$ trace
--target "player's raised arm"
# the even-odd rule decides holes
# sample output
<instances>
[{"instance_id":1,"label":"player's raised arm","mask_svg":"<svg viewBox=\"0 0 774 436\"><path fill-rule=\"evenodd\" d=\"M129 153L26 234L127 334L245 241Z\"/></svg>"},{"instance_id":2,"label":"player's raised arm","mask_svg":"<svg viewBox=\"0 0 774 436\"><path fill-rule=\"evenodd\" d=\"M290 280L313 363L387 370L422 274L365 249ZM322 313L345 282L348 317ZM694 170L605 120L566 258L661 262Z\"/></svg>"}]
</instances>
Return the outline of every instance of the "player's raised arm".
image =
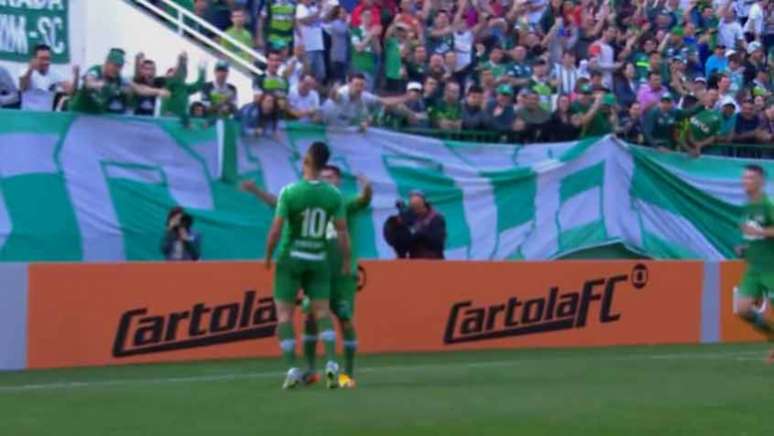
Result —
<instances>
[{"instance_id":1,"label":"player's raised arm","mask_svg":"<svg viewBox=\"0 0 774 436\"><path fill-rule=\"evenodd\" d=\"M338 238L338 242L340 246L342 255L342 274L347 275L351 273L351 247L348 228L347 227L346 218L338 218L334 221L334 225L337 231Z\"/></svg>"},{"instance_id":2,"label":"player's raised arm","mask_svg":"<svg viewBox=\"0 0 774 436\"><path fill-rule=\"evenodd\" d=\"M244 180L240 185L240 189L253 195L261 201L271 208L276 208L277 204L277 197L274 195L258 187L254 181L250 180Z\"/></svg>"},{"instance_id":3,"label":"player's raised arm","mask_svg":"<svg viewBox=\"0 0 774 436\"><path fill-rule=\"evenodd\" d=\"M371 202L373 194L373 188L371 183L369 179L362 175L359 175L358 180L362 186L362 190L360 194L357 199L358 204L364 207L368 206Z\"/></svg>"},{"instance_id":4,"label":"player's raised arm","mask_svg":"<svg viewBox=\"0 0 774 436\"><path fill-rule=\"evenodd\" d=\"M285 199L285 190L283 189L280 194L276 209L275 217L272 223L267 239L265 264L267 269L270 269L271 265L271 261L278 242L281 236L282 227L285 221L288 217L288 211L287 202Z\"/></svg>"}]
</instances>

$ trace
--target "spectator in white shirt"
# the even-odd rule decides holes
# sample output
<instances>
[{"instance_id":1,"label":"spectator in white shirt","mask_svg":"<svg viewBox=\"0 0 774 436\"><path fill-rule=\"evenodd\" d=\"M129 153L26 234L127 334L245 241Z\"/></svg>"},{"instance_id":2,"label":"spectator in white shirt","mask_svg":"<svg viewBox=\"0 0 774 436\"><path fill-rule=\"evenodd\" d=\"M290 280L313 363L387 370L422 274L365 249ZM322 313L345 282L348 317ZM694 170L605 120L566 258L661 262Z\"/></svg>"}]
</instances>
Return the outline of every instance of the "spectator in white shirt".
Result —
<instances>
[{"instance_id":1,"label":"spectator in white shirt","mask_svg":"<svg viewBox=\"0 0 774 436\"><path fill-rule=\"evenodd\" d=\"M73 90L73 82L66 80L50 68L52 56L50 46L41 44L35 47L33 56L26 71L19 77L19 87L22 94L21 106L23 110L50 111L54 109L54 101L57 93L71 94ZM77 65L73 70L74 78L79 76Z\"/></svg>"},{"instance_id":2,"label":"spectator in white shirt","mask_svg":"<svg viewBox=\"0 0 774 436\"><path fill-rule=\"evenodd\" d=\"M759 0L752 5L749 11L749 15L744 27L744 31L748 42L755 40L761 42L764 32L766 17L765 12L764 1Z\"/></svg>"},{"instance_id":3,"label":"spectator in white shirt","mask_svg":"<svg viewBox=\"0 0 774 436\"><path fill-rule=\"evenodd\" d=\"M739 22L735 19L733 11L729 7L725 7L722 13L723 18L719 24L718 29L718 38L717 43L725 46L730 49L734 49L737 47L737 43L744 43L744 36L742 27Z\"/></svg>"},{"instance_id":4,"label":"spectator in white shirt","mask_svg":"<svg viewBox=\"0 0 774 436\"><path fill-rule=\"evenodd\" d=\"M304 47L311 71L319 83L324 83L326 78L326 72L321 11L319 6L311 0L300 0L296 8L296 21L298 24L296 31L296 44L300 44Z\"/></svg>"},{"instance_id":5,"label":"spectator in white shirt","mask_svg":"<svg viewBox=\"0 0 774 436\"><path fill-rule=\"evenodd\" d=\"M288 99L289 101L289 111L291 115L300 121L308 122L311 121L316 122L320 120L320 98L316 89L317 85L315 78L311 74L307 73L302 76L297 86L291 88Z\"/></svg>"}]
</instances>

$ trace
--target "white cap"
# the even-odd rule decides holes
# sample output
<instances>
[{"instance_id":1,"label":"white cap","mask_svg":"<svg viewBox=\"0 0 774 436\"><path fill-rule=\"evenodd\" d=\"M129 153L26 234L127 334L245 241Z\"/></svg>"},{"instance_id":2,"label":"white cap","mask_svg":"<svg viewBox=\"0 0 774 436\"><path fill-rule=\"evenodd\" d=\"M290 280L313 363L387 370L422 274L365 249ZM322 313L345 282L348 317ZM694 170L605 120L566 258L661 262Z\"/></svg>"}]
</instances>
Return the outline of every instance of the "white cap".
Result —
<instances>
[{"instance_id":1,"label":"white cap","mask_svg":"<svg viewBox=\"0 0 774 436\"><path fill-rule=\"evenodd\" d=\"M408 91L417 91L421 92L422 90L422 85L418 82L414 81L408 83L407 88Z\"/></svg>"},{"instance_id":2,"label":"white cap","mask_svg":"<svg viewBox=\"0 0 774 436\"><path fill-rule=\"evenodd\" d=\"M726 96L722 98L721 103L721 108L726 105L730 105L734 106L735 110L737 109L737 104L734 98L730 96Z\"/></svg>"},{"instance_id":3,"label":"white cap","mask_svg":"<svg viewBox=\"0 0 774 436\"><path fill-rule=\"evenodd\" d=\"M728 57L733 55L736 54L736 51L732 49L727 49L725 53L725 57Z\"/></svg>"},{"instance_id":4,"label":"white cap","mask_svg":"<svg viewBox=\"0 0 774 436\"><path fill-rule=\"evenodd\" d=\"M748 45L747 50L748 54L752 54L753 53L758 49L762 48L762 47L761 43L757 41L753 41Z\"/></svg>"}]
</instances>

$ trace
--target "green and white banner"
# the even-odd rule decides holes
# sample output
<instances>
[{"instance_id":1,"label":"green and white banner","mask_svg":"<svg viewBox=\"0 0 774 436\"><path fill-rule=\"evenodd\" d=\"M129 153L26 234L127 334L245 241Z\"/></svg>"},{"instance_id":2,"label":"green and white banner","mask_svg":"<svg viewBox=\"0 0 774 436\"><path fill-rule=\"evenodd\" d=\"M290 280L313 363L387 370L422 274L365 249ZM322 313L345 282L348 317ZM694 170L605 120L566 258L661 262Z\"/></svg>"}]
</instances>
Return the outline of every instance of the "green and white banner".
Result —
<instances>
[{"instance_id":1,"label":"green and white banner","mask_svg":"<svg viewBox=\"0 0 774 436\"><path fill-rule=\"evenodd\" d=\"M52 63L61 64L70 62L69 19L69 0L0 0L0 60L27 62L30 58L36 45L45 44L52 48Z\"/></svg>"},{"instance_id":2,"label":"green and white banner","mask_svg":"<svg viewBox=\"0 0 774 436\"><path fill-rule=\"evenodd\" d=\"M447 256L452 259L557 259L585 249L619 243L633 251L655 258L716 260L733 257L733 245L738 242L737 217L744 198L739 179L746 160L711 157L694 158L633 147L610 137L574 143L522 146L457 143L375 129L365 133L294 124L283 129L277 136L248 141L237 138L231 124L200 130L183 128L178 121L0 111L0 261L68 260L73 261L148 260L161 259L159 245L168 208L178 204L188 209L195 217L194 227L203 234L203 256L206 260L262 258L266 233L273 211L237 189L237 180L250 177L271 193L299 178L301 157L311 142L324 140L333 148L332 161L345 171L343 192L354 195L358 188L355 175L362 174L374 181L375 195L372 208L360 217L354 241L363 258L393 258L393 252L381 237L382 224L394 211L395 200L419 188L448 220ZM773 174L774 164L765 163Z\"/></svg>"}]
</instances>

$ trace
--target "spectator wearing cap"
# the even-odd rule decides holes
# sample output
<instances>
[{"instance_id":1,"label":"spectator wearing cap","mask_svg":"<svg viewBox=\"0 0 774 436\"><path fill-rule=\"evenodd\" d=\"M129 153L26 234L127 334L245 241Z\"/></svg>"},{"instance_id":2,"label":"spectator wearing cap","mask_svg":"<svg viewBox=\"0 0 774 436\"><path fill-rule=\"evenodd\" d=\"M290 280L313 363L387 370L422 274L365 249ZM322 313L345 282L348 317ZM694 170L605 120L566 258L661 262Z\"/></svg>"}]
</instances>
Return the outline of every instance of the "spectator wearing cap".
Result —
<instances>
[{"instance_id":1,"label":"spectator wearing cap","mask_svg":"<svg viewBox=\"0 0 774 436\"><path fill-rule=\"evenodd\" d=\"M652 147L673 150L676 144L677 125L684 117L684 112L674 107L674 97L668 92L662 95L659 102L648 110L645 115L643 125L643 132L646 144Z\"/></svg>"},{"instance_id":2,"label":"spectator wearing cap","mask_svg":"<svg viewBox=\"0 0 774 436\"><path fill-rule=\"evenodd\" d=\"M726 47L719 43L715 48L712 55L707 60L705 66L705 73L706 77L710 77L714 74L719 73L726 73L728 66L728 59L726 56Z\"/></svg>"},{"instance_id":3,"label":"spectator wearing cap","mask_svg":"<svg viewBox=\"0 0 774 436\"><path fill-rule=\"evenodd\" d=\"M485 130L487 123L487 117L484 108L484 96L483 89L477 85L471 85L468 89L462 108L462 130Z\"/></svg>"},{"instance_id":4,"label":"spectator wearing cap","mask_svg":"<svg viewBox=\"0 0 774 436\"><path fill-rule=\"evenodd\" d=\"M761 43L757 41L754 41L750 43L749 42L747 50L749 56L744 65L744 83L748 84L754 80L759 72L764 71L768 76L768 68L765 55L764 48ZM774 23L774 14L772 17Z\"/></svg>"},{"instance_id":5,"label":"spectator wearing cap","mask_svg":"<svg viewBox=\"0 0 774 436\"><path fill-rule=\"evenodd\" d=\"M56 95L60 93L70 94L74 92L74 83L77 79L79 74L78 66L73 66L73 81L66 80L50 68L51 62L51 48L43 43L36 46L28 67L19 79L19 89L21 93L21 108L24 110L47 111L53 110Z\"/></svg>"},{"instance_id":6,"label":"spectator wearing cap","mask_svg":"<svg viewBox=\"0 0 774 436\"><path fill-rule=\"evenodd\" d=\"M443 98L430 108L429 114L431 123L434 128L445 130L460 130L462 122L462 108L459 100L460 96L460 87L458 83L451 81L445 84L443 94Z\"/></svg>"},{"instance_id":7,"label":"spectator wearing cap","mask_svg":"<svg viewBox=\"0 0 774 436\"><path fill-rule=\"evenodd\" d=\"M513 88L507 84L501 84L497 89L495 100L489 103L486 108L487 120L487 128L500 132L506 132L511 130L515 119L515 114L512 101L513 97Z\"/></svg>"},{"instance_id":8,"label":"spectator wearing cap","mask_svg":"<svg viewBox=\"0 0 774 436\"><path fill-rule=\"evenodd\" d=\"M614 109L615 103L615 99L614 95L599 91L592 96L591 86L587 85L581 85L581 94L571 107L572 120L573 124L581 130L580 135L581 138L600 136L614 132L617 126L617 115Z\"/></svg>"},{"instance_id":9,"label":"spectator wearing cap","mask_svg":"<svg viewBox=\"0 0 774 436\"><path fill-rule=\"evenodd\" d=\"M410 127L421 128L430 128L430 118L427 107L423 98L423 89L421 84L417 82L410 82L407 86L407 99L402 105L405 109L405 120Z\"/></svg>"},{"instance_id":10,"label":"spectator wearing cap","mask_svg":"<svg viewBox=\"0 0 774 436\"><path fill-rule=\"evenodd\" d=\"M205 84L202 91L203 100L208 106L209 112L214 115L227 117L232 115L236 112L237 104L237 88L228 82L230 66L227 61L219 61L215 67L215 80Z\"/></svg>"},{"instance_id":11,"label":"spectator wearing cap","mask_svg":"<svg viewBox=\"0 0 774 436\"><path fill-rule=\"evenodd\" d=\"M637 101L641 104L643 112L647 112L651 107L659 102L662 95L666 92L666 88L662 84L662 75L656 71L651 71L648 76L648 82L640 87L637 96Z\"/></svg>"},{"instance_id":12,"label":"spectator wearing cap","mask_svg":"<svg viewBox=\"0 0 774 436\"><path fill-rule=\"evenodd\" d=\"M316 122L320 120L320 97L317 88L317 82L313 75L309 73L305 73L302 77L297 86L291 88L288 98L289 112L292 117L300 121L309 122Z\"/></svg>"},{"instance_id":13,"label":"spectator wearing cap","mask_svg":"<svg viewBox=\"0 0 774 436\"><path fill-rule=\"evenodd\" d=\"M297 37L296 44L303 45L305 51L308 58L309 65L311 72L319 83L325 83L327 76L324 46L322 21L321 16L322 11L319 5L311 0L299 0L296 8L295 15L297 28L296 33Z\"/></svg>"},{"instance_id":14,"label":"spectator wearing cap","mask_svg":"<svg viewBox=\"0 0 774 436\"><path fill-rule=\"evenodd\" d=\"M110 50L104 64L91 67L83 77L83 84L81 88L76 94L70 105L70 109L77 112L92 113L104 113L123 114L127 112L129 103L129 98L133 96L145 96L168 97L170 93L165 89L155 88L133 82L122 77L121 73L125 59L125 51L115 48Z\"/></svg>"},{"instance_id":15,"label":"spectator wearing cap","mask_svg":"<svg viewBox=\"0 0 774 436\"><path fill-rule=\"evenodd\" d=\"M398 258L421 259L444 259L444 253L447 235L445 217L433 207L422 191L414 190L409 195L409 202L408 206L401 200L396 203L399 211L398 215L392 216L385 222L383 232L386 242L393 247Z\"/></svg>"},{"instance_id":16,"label":"spectator wearing cap","mask_svg":"<svg viewBox=\"0 0 774 436\"><path fill-rule=\"evenodd\" d=\"M393 94L400 93L405 89L407 72L403 64L402 51L407 49L408 41L407 26L401 22L394 21L387 29L384 39L384 75L386 79L386 83L385 87L386 91Z\"/></svg>"},{"instance_id":17,"label":"spectator wearing cap","mask_svg":"<svg viewBox=\"0 0 774 436\"><path fill-rule=\"evenodd\" d=\"M282 62L281 54L276 50L270 50L267 55L267 66L263 75L257 76L253 82L253 87L256 92L269 92L278 95L287 96L289 86L287 76L280 73L280 69ZM287 75L293 71L287 70L285 72Z\"/></svg>"},{"instance_id":18,"label":"spectator wearing cap","mask_svg":"<svg viewBox=\"0 0 774 436\"><path fill-rule=\"evenodd\" d=\"M718 142L724 142L728 143L733 141L734 134L737 116L736 105L732 98L725 98L720 103L720 119L721 125L718 134Z\"/></svg>"},{"instance_id":19,"label":"spectator wearing cap","mask_svg":"<svg viewBox=\"0 0 774 436\"><path fill-rule=\"evenodd\" d=\"M0 108L10 109L15 108L19 108L20 99L19 92L14 79L4 66L0 65Z\"/></svg>"},{"instance_id":20,"label":"spectator wearing cap","mask_svg":"<svg viewBox=\"0 0 774 436\"><path fill-rule=\"evenodd\" d=\"M720 113L713 107L717 104L718 98L718 92L713 89L706 91L702 104L697 109L697 113L689 118L687 125L686 133L682 144L686 147L693 156L698 157L704 148L710 146L718 141L721 124L721 118Z\"/></svg>"}]
</instances>

